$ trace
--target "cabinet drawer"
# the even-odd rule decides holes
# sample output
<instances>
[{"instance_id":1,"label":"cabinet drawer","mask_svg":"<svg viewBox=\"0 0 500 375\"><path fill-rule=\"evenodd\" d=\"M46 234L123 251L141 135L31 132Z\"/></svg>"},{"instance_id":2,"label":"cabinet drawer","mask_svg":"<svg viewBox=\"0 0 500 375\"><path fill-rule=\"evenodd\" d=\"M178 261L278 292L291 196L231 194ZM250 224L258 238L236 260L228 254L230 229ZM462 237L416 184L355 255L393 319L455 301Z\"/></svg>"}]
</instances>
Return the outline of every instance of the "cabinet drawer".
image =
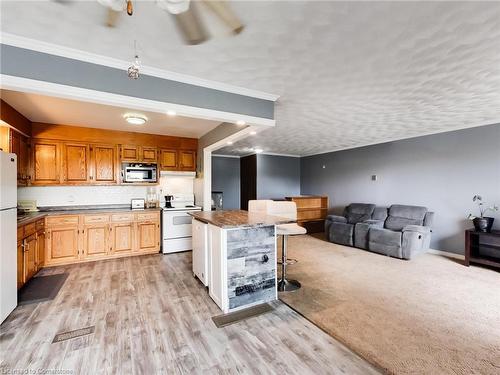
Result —
<instances>
[{"instance_id":1,"label":"cabinet drawer","mask_svg":"<svg viewBox=\"0 0 500 375\"><path fill-rule=\"evenodd\" d=\"M36 231L43 230L45 226L45 220L43 219L36 221L35 225L36 229Z\"/></svg>"},{"instance_id":2,"label":"cabinet drawer","mask_svg":"<svg viewBox=\"0 0 500 375\"><path fill-rule=\"evenodd\" d=\"M138 213L137 215L137 219L138 221L149 220L159 220L159 212L155 212L151 213Z\"/></svg>"},{"instance_id":3,"label":"cabinet drawer","mask_svg":"<svg viewBox=\"0 0 500 375\"><path fill-rule=\"evenodd\" d=\"M98 223L105 223L109 222L109 215L97 214L93 215L85 215L84 218L84 222L85 224Z\"/></svg>"},{"instance_id":4,"label":"cabinet drawer","mask_svg":"<svg viewBox=\"0 0 500 375\"><path fill-rule=\"evenodd\" d=\"M134 221L134 214L132 213L122 213L120 214L112 214L111 217L111 221L114 222L130 222Z\"/></svg>"},{"instance_id":5,"label":"cabinet drawer","mask_svg":"<svg viewBox=\"0 0 500 375\"><path fill-rule=\"evenodd\" d=\"M79 221L79 217L76 215L66 215L62 216L52 216L47 218L47 225L68 225L70 224L77 225Z\"/></svg>"},{"instance_id":6,"label":"cabinet drawer","mask_svg":"<svg viewBox=\"0 0 500 375\"><path fill-rule=\"evenodd\" d=\"M36 231L35 223L33 222L34 223L26 224L24 227L24 237L30 236L31 235L35 233Z\"/></svg>"}]
</instances>

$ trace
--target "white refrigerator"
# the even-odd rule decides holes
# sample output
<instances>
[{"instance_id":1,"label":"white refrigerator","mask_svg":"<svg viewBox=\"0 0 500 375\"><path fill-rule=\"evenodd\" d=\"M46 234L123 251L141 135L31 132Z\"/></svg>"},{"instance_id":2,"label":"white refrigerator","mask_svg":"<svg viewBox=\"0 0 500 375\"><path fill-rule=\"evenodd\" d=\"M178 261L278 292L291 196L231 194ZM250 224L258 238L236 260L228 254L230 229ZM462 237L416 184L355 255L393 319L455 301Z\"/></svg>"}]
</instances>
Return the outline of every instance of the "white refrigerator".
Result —
<instances>
[{"instance_id":1,"label":"white refrigerator","mask_svg":"<svg viewBox=\"0 0 500 375\"><path fill-rule=\"evenodd\" d=\"M17 305L17 155L0 151L0 323L4 321Z\"/></svg>"}]
</instances>

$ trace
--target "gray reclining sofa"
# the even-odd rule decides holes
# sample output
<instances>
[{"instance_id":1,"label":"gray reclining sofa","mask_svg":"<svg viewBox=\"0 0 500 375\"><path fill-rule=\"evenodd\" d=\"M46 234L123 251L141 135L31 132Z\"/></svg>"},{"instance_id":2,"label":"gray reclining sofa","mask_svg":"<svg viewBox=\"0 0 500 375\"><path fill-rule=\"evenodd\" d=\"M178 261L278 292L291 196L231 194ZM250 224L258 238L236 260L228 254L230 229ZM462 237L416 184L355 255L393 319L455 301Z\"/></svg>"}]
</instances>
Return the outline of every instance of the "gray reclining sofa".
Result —
<instances>
[{"instance_id":1,"label":"gray reclining sofa","mask_svg":"<svg viewBox=\"0 0 500 375\"><path fill-rule=\"evenodd\" d=\"M338 244L356 247L402 259L411 259L414 255L427 251L430 245L431 229L434 213L428 211L426 207L402 205L393 205L388 209L384 207L377 207L373 204L353 203L345 208L342 216L330 215L325 220L325 233L328 240Z\"/></svg>"}]
</instances>

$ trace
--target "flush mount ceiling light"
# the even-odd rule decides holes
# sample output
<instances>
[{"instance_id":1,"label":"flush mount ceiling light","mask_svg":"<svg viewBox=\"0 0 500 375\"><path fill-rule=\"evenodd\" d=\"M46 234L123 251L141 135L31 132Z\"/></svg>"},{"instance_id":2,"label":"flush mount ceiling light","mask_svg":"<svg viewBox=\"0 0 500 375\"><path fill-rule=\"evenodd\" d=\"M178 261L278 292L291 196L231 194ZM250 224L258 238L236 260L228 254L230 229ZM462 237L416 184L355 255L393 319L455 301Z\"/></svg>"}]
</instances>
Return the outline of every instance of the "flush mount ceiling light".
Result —
<instances>
[{"instance_id":1,"label":"flush mount ceiling light","mask_svg":"<svg viewBox=\"0 0 500 375\"><path fill-rule=\"evenodd\" d=\"M176 114L176 112L172 110L168 110L167 113L167 115L171 116L175 116Z\"/></svg>"},{"instance_id":2,"label":"flush mount ceiling light","mask_svg":"<svg viewBox=\"0 0 500 375\"><path fill-rule=\"evenodd\" d=\"M142 125L146 123L147 121L147 117L144 116L139 114L126 114L122 117L130 124L135 125Z\"/></svg>"},{"instance_id":3,"label":"flush mount ceiling light","mask_svg":"<svg viewBox=\"0 0 500 375\"><path fill-rule=\"evenodd\" d=\"M246 122L242 120L238 120L236 123L237 125L242 126L246 124Z\"/></svg>"},{"instance_id":4,"label":"flush mount ceiling light","mask_svg":"<svg viewBox=\"0 0 500 375\"><path fill-rule=\"evenodd\" d=\"M231 145L234 143L232 141L228 141L227 144L227 145Z\"/></svg>"},{"instance_id":5,"label":"flush mount ceiling light","mask_svg":"<svg viewBox=\"0 0 500 375\"><path fill-rule=\"evenodd\" d=\"M262 153L263 151L263 149L259 148L254 148L254 152L257 153Z\"/></svg>"},{"instance_id":6,"label":"flush mount ceiling light","mask_svg":"<svg viewBox=\"0 0 500 375\"><path fill-rule=\"evenodd\" d=\"M252 131L248 134L252 135L256 135L258 133L256 131Z\"/></svg>"}]
</instances>

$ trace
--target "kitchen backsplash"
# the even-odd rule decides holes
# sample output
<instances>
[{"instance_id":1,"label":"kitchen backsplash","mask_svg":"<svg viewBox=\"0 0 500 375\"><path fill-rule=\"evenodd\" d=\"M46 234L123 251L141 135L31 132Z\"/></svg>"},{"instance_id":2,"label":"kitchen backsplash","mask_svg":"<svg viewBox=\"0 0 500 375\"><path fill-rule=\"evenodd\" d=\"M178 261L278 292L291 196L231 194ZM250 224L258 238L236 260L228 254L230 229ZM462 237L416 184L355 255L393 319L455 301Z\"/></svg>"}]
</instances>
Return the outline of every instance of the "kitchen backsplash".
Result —
<instances>
[{"instance_id":1,"label":"kitchen backsplash","mask_svg":"<svg viewBox=\"0 0 500 375\"><path fill-rule=\"evenodd\" d=\"M148 186L126 186L121 185L117 186L62 186L24 187L18 188L18 200L36 200L39 207L50 206L94 205L99 204L129 204L131 199L136 198L146 198ZM160 185L155 185L160 201L164 201L164 195L182 193L189 194L193 194L193 187L194 179L191 177L169 176L167 177L160 177Z\"/></svg>"}]
</instances>

